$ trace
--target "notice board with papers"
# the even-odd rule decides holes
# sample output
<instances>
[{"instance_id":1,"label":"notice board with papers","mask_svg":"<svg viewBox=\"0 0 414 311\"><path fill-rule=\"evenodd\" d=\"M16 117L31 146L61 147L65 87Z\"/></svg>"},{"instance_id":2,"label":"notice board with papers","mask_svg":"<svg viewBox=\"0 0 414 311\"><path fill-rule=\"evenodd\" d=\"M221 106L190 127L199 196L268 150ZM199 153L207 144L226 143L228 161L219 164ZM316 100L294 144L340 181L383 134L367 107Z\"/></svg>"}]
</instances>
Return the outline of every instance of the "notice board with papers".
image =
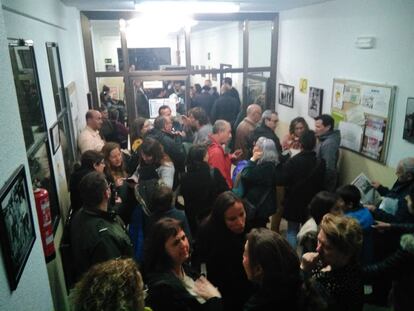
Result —
<instances>
[{"instance_id":1,"label":"notice board with papers","mask_svg":"<svg viewBox=\"0 0 414 311\"><path fill-rule=\"evenodd\" d=\"M335 120L335 127L341 130L341 147L352 151L385 164L387 155L396 87L387 85L342 79L333 79L333 85L331 107L331 112L332 116Z\"/></svg>"}]
</instances>

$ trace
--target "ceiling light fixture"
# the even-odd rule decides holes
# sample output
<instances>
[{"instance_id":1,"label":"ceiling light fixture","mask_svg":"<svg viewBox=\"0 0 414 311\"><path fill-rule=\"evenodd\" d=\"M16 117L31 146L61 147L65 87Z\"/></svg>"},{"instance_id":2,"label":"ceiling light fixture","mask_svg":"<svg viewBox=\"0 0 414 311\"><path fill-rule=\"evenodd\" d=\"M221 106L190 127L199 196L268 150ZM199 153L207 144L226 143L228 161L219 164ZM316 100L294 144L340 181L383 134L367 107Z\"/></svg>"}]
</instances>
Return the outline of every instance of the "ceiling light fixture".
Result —
<instances>
[{"instance_id":1,"label":"ceiling light fixture","mask_svg":"<svg viewBox=\"0 0 414 311\"><path fill-rule=\"evenodd\" d=\"M178 12L186 14L209 13L234 13L239 12L240 8L240 4L225 2L218 2L188 1L143 1L135 4L135 10L139 12L145 13L168 12Z\"/></svg>"}]
</instances>

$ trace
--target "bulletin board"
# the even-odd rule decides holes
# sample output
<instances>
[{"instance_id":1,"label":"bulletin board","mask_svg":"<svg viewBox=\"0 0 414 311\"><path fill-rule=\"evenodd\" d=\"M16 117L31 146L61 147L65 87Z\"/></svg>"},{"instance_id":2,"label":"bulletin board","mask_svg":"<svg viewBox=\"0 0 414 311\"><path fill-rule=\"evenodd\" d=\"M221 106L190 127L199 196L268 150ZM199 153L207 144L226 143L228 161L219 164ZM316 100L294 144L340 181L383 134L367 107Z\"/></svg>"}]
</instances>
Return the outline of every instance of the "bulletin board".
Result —
<instances>
[{"instance_id":1,"label":"bulletin board","mask_svg":"<svg viewBox=\"0 0 414 311\"><path fill-rule=\"evenodd\" d=\"M396 87L392 86L350 80L340 79L334 79L333 83L332 98L331 102L332 106L331 112L332 116L335 120L335 127L341 131L341 147L352 151L385 164L387 155Z\"/></svg>"}]
</instances>

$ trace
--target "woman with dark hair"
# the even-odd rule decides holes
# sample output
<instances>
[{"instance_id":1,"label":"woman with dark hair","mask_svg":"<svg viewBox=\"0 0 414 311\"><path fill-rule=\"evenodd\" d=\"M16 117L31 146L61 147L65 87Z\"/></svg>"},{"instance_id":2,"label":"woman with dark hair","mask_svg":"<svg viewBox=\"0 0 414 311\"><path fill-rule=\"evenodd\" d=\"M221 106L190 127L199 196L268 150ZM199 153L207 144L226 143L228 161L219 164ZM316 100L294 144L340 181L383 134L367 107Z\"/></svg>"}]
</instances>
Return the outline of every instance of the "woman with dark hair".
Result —
<instances>
[{"instance_id":1,"label":"woman with dark hair","mask_svg":"<svg viewBox=\"0 0 414 311\"><path fill-rule=\"evenodd\" d=\"M144 257L144 269L146 282L148 289L147 305L155 311L173 311L222 310L221 297L219 292L205 277L201 277L190 270L185 264L189 258L189 242L185 234L179 221L169 218L163 218L154 224L146 241Z\"/></svg>"},{"instance_id":2,"label":"woman with dark hair","mask_svg":"<svg viewBox=\"0 0 414 311\"><path fill-rule=\"evenodd\" d=\"M224 178L218 169L210 167L208 163L207 145L193 145L190 149L187 156L186 171L181 180L181 193L184 199L185 205L185 210L193 236L195 236L199 225L205 217L207 217L217 196L224 191L228 190L227 184Z\"/></svg>"},{"instance_id":3,"label":"woman with dark hair","mask_svg":"<svg viewBox=\"0 0 414 311\"><path fill-rule=\"evenodd\" d=\"M152 124L149 119L146 119L142 117L137 117L132 123L130 127L130 131L131 153L131 158L128 164L128 171L131 175L135 171L139 163L140 155L139 151L144 139L145 134L152 129Z\"/></svg>"},{"instance_id":4,"label":"woman with dark hair","mask_svg":"<svg viewBox=\"0 0 414 311\"><path fill-rule=\"evenodd\" d=\"M134 174L141 180L146 180L156 178L160 179L162 183L171 188L173 187L174 175L175 171L174 164L165 152L161 144L156 140L154 138L146 137L143 142L140 149L140 164Z\"/></svg>"},{"instance_id":5,"label":"woman with dark hair","mask_svg":"<svg viewBox=\"0 0 414 311\"><path fill-rule=\"evenodd\" d=\"M211 213L199 229L198 235L193 256L193 264L198 267L205 265L207 275L210 281L217 286L223 297L224 310L242 311L244 304L251 293L251 287L245 273L240 259L243 253L244 246L248 229L246 222L246 214L242 200L229 190L220 194L216 200ZM201 270L203 273L204 267Z\"/></svg>"},{"instance_id":6,"label":"woman with dark hair","mask_svg":"<svg viewBox=\"0 0 414 311\"><path fill-rule=\"evenodd\" d=\"M297 235L298 244L301 248L303 253L316 251L317 241L317 236L319 229L319 225L322 219L325 214L329 213L337 215L342 215L344 206L343 200L337 194L326 191L321 191L316 194L311 201L308 207L309 211L310 217L303 225Z\"/></svg>"},{"instance_id":7,"label":"woman with dark hair","mask_svg":"<svg viewBox=\"0 0 414 311\"><path fill-rule=\"evenodd\" d=\"M87 174L93 171L97 171L103 173L105 168L104 156L102 153L92 150L88 150L83 153L81 157L81 165L75 169L70 178L70 182L69 187L71 203L71 208L75 211L79 210L82 206L82 200L80 194L79 188L79 184L82 178Z\"/></svg>"},{"instance_id":8,"label":"woman with dark hair","mask_svg":"<svg viewBox=\"0 0 414 311\"><path fill-rule=\"evenodd\" d=\"M291 149L300 150L301 146L299 141L299 137L300 137L302 133L309 130L309 127L307 123L303 117L297 117L291 121L289 128L289 132L284 138L282 141L282 146L283 150L287 150Z\"/></svg>"},{"instance_id":9,"label":"woman with dark hair","mask_svg":"<svg viewBox=\"0 0 414 311\"><path fill-rule=\"evenodd\" d=\"M142 278L137 266L133 259L116 259L97 264L84 274L82 278L76 285L70 297L73 307L73 311L110 311L117 310L144 311L144 293L143 288L144 286Z\"/></svg>"},{"instance_id":10,"label":"woman with dark hair","mask_svg":"<svg viewBox=\"0 0 414 311\"><path fill-rule=\"evenodd\" d=\"M283 310L321 310L324 306L318 295L314 292L311 293L311 287L304 283L302 278L299 259L296 253L286 240L279 234L268 229L262 228L258 228L251 231L247 236L247 241L245 245L243 256L243 265L248 279L256 284L257 288L255 292L249 299L244 306L244 311Z\"/></svg>"},{"instance_id":11,"label":"woman with dark hair","mask_svg":"<svg viewBox=\"0 0 414 311\"><path fill-rule=\"evenodd\" d=\"M130 127L130 134L131 148L132 152L136 152L142 144L145 135L152 127L150 120L142 117L137 117L132 123Z\"/></svg>"}]
</instances>

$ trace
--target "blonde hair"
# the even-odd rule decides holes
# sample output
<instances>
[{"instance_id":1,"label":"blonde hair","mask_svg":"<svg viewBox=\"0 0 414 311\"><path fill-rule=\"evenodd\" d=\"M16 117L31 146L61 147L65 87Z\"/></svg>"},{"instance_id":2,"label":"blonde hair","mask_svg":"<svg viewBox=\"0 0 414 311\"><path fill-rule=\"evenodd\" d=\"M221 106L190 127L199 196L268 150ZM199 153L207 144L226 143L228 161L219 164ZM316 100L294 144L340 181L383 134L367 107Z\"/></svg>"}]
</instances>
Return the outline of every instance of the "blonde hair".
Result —
<instances>
[{"instance_id":1,"label":"blonde hair","mask_svg":"<svg viewBox=\"0 0 414 311\"><path fill-rule=\"evenodd\" d=\"M73 311L110 311L114 310L123 311L140 311L144 310L144 300L143 283L141 275L135 262L133 259L116 259L97 264L88 271L76 285L70 297Z\"/></svg>"},{"instance_id":2,"label":"blonde hair","mask_svg":"<svg viewBox=\"0 0 414 311\"><path fill-rule=\"evenodd\" d=\"M333 247L338 250L345 255L347 255L351 258L356 258L359 254L362 244L363 239L363 235L362 230L357 220L349 217L343 216L339 216L328 213L323 217L320 225L320 229L324 232L327 238Z\"/></svg>"}]
</instances>

